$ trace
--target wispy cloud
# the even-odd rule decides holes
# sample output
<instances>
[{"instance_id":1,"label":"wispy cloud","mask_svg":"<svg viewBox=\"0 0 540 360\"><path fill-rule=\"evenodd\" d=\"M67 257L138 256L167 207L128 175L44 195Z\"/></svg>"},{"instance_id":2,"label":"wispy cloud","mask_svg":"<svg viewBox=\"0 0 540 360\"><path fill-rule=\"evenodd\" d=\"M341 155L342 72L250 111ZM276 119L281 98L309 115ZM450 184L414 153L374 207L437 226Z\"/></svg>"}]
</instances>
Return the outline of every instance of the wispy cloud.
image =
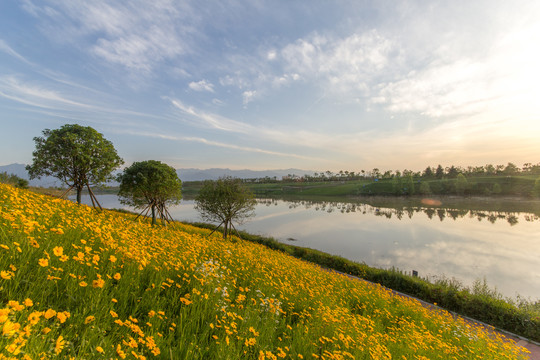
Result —
<instances>
[{"instance_id":1,"label":"wispy cloud","mask_svg":"<svg viewBox=\"0 0 540 360\"><path fill-rule=\"evenodd\" d=\"M46 108L53 108L59 105L65 106L65 105L87 109L92 106L72 100L61 94L55 91L42 87L38 85L25 83L13 76L4 76L0 78L0 96L1 96L26 104Z\"/></svg>"},{"instance_id":2,"label":"wispy cloud","mask_svg":"<svg viewBox=\"0 0 540 360\"><path fill-rule=\"evenodd\" d=\"M145 132L130 131L128 130L123 132L133 135L146 137L157 138L174 141L181 141L194 142L206 145L236 150L249 153L257 153L300 159L306 159L315 160L314 157L299 155L298 154L281 152L259 148L243 146L210 140L200 137L178 136L168 134Z\"/></svg>"},{"instance_id":3,"label":"wispy cloud","mask_svg":"<svg viewBox=\"0 0 540 360\"><path fill-rule=\"evenodd\" d=\"M188 86L193 90L196 91L201 91L214 92L214 85L206 80L202 80L197 82L190 82Z\"/></svg>"},{"instance_id":4,"label":"wispy cloud","mask_svg":"<svg viewBox=\"0 0 540 360\"><path fill-rule=\"evenodd\" d=\"M34 65L32 63L13 49L2 39L0 39L0 51L2 51L15 58L27 64L32 65Z\"/></svg>"},{"instance_id":5,"label":"wispy cloud","mask_svg":"<svg viewBox=\"0 0 540 360\"><path fill-rule=\"evenodd\" d=\"M165 98L170 101L172 105L183 113L189 115L195 119L204 121L201 126L224 131L246 134L251 132L254 130L252 126L241 122L229 119L219 115L206 112L197 109L192 106L185 105L183 102L177 99L171 99Z\"/></svg>"},{"instance_id":6,"label":"wispy cloud","mask_svg":"<svg viewBox=\"0 0 540 360\"><path fill-rule=\"evenodd\" d=\"M131 71L150 73L163 61L173 59L189 51L191 38L194 34L193 23L196 18L187 4L173 4L169 1L161 0L151 2L139 1L128 3L112 3L101 0L91 2L76 0L65 3L36 3L26 0L25 9L41 20L41 26L45 34L59 42L83 43L88 44L86 48L93 54L109 63L120 65Z\"/></svg>"}]
</instances>

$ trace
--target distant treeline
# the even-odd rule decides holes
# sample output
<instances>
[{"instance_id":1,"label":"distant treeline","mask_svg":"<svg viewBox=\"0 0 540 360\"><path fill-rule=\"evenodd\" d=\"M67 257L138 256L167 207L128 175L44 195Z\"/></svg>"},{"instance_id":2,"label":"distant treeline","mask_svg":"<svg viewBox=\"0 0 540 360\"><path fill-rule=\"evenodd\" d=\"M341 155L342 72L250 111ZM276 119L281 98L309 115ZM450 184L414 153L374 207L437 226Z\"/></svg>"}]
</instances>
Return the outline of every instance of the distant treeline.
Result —
<instances>
[{"instance_id":1,"label":"distant treeline","mask_svg":"<svg viewBox=\"0 0 540 360\"><path fill-rule=\"evenodd\" d=\"M428 166L424 171L416 171L405 169L403 171L397 170L389 170L383 171L377 168L370 170L361 170L357 172L345 170L341 170L337 172L327 171L301 175L295 174L289 174L281 179L274 177L243 179L247 182L264 183L269 183L285 181L306 182L343 181L349 181L369 179L388 179L411 176L416 179L418 178L437 179L456 179L460 173L467 177L498 176L531 175L540 175L540 164L525 163L521 168L510 162L506 165L498 165L488 164L484 166L469 166L465 167L455 166L444 167L440 164L435 167Z\"/></svg>"}]
</instances>

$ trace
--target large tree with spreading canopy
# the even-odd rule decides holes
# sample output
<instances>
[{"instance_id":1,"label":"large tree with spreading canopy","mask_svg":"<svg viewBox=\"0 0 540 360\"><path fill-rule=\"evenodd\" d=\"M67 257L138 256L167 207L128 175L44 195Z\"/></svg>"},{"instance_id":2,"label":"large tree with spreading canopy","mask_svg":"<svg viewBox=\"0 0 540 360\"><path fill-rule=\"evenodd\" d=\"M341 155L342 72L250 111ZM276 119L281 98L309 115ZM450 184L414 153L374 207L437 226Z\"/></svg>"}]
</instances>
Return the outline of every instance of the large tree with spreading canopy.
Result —
<instances>
[{"instance_id":1,"label":"large tree with spreading canopy","mask_svg":"<svg viewBox=\"0 0 540 360\"><path fill-rule=\"evenodd\" d=\"M30 179L51 176L58 178L71 189L75 189L77 193L77 203L80 204L82 190L86 186L91 195L92 201L97 201L92 193L91 186L102 184L113 179L112 172L124 163L118 155L112 143L104 138L102 134L90 127L86 127L76 124L67 124L58 129L46 129L42 131L43 137L33 137L37 147L33 153L33 163L25 168L29 173Z\"/></svg>"}]
</instances>

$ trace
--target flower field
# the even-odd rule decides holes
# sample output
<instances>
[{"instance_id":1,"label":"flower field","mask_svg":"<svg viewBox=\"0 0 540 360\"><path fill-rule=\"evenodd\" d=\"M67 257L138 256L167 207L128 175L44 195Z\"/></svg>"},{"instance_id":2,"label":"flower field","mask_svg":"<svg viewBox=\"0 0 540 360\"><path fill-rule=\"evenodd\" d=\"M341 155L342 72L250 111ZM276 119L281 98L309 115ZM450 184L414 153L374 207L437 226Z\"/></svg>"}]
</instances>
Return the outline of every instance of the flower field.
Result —
<instances>
[{"instance_id":1,"label":"flower field","mask_svg":"<svg viewBox=\"0 0 540 360\"><path fill-rule=\"evenodd\" d=\"M135 216L111 211L97 212L91 208L0 184L0 359L386 359L527 359L526 351L498 335L490 334L442 311L427 310L416 301L397 296L381 287L324 271L316 266L255 244L239 240L223 241L219 233L209 238L209 231L178 223L165 227L151 227L146 220L134 221Z\"/></svg>"}]
</instances>

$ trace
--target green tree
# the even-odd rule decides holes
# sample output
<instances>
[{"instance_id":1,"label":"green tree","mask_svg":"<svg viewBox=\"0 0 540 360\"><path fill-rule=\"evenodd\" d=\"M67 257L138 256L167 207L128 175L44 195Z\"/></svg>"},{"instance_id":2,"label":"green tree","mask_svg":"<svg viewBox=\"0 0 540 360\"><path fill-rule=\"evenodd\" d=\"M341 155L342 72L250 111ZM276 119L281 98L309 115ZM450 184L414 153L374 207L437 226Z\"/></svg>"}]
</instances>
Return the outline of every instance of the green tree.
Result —
<instances>
[{"instance_id":1,"label":"green tree","mask_svg":"<svg viewBox=\"0 0 540 360\"><path fill-rule=\"evenodd\" d=\"M452 179L457 177L459 173L458 169L454 166L452 165L451 167L447 169L447 176Z\"/></svg>"},{"instance_id":2,"label":"green tree","mask_svg":"<svg viewBox=\"0 0 540 360\"><path fill-rule=\"evenodd\" d=\"M174 168L159 161L153 160L136 162L124 170L117 178L120 183L120 187L118 195L121 203L127 205L132 206L138 209L142 209L141 213L151 211L152 219L152 225L155 225L157 216L159 216L164 223L168 219L172 220L168 212L167 207L178 204L182 198L181 191L182 184Z\"/></svg>"},{"instance_id":3,"label":"green tree","mask_svg":"<svg viewBox=\"0 0 540 360\"><path fill-rule=\"evenodd\" d=\"M533 191L532 193L534 197L540 197L540 177L536 179L534 184Z\"/></svg>"},{"instance_id":4,"label":"green tree","mask_svg":"<svg viewBox=\"0 0 540 360\"><path fill-rule=\"evenodd\" d=\"M90 127L85 127L75 124L67 124L58 129L51 130L47 129L43 130L43 137L33 137L37 147L33 154L33 163L25 168L29 173L30 179L46 176L54 176L71 188L75 188L77 192L77 203L80 204L82 191L85 185L94 199L90 186L100 184L113 179L112 172L124 162L118 155L112 143L104 138L102 134Z\"/></svg>"},{"instance_id":5,"label":"green tree","mask_svg":"<svg viewBox=\"0 0 540 360\"><path fill-rule=\"evenodd\" d=\"M254 215L254 210L256 203L253 193L244 185L240 179L229 177L224 177L214 181L208 180L204 182L202 187L197 196L195 209L199 211L203 219L210 222L219 221L218 227L223 225L223 239L227 237L232 228L234 228L233 222L241 223L250 217Z\"/></svg>"},{"instance_id":6,"label":"green tree","mask_svg":"<svg viewBox=\"0 0 540 360\"><path fill-rule=\"evenodd\" d=\"M12 185L20 188L27 189L29 184L28 180L21 178L18 176L14 174L8 174L7 172L4 172L0 173L0 183L3 183Z\"/></svg>"},{"instance_id":7,"label":"green tree","mask_svg":"<svg viewBox=\"0 0 540 360\"><path fill-rule=\"evenodd\" d=\"M469 186L468 182L466 178L463 174L459 173L457 176L455 185L456 191L459 195L462 195L468 190Z\"/></svg>"},{"instance_id":8,"label":"green tree","mask_svg":"<svg viewBox=\"0 0 540 360\"><path fill-rule=\"evenodd\" d=\"M412 175L408 175L404 178L405 180L403 186L403 191L408 195L412 195L415 193L415 189L414 182Z\"/></svg>"},{"instance_id":9,"label":"green tree","mask_svg":"<svg viewBox=\"0 0 540 360\"><path fill-rule=\"evenodd\" d=\"M493 186L492 193L497 195L501 193L502 191L501 186L497 183L496 182Z\"/></svg>"},{"instance_id":10,"label":"green tree","mask_svg":"<svg viewBox=\"0 0 540 360\"><path fill-rule=\"evenodd\" d=\"M401 195L401 181L399 176L395 175L395 177L394 175L391 182L392 186L392 192L396 195Z\"/></svg>"},{"instance_id":11,"label":"green tree","mask_svg":"<svg viewBox=\"0 0 540 360\"><path fill-rule=\"evenodd\" d=\"M423 195L427 195L431 194L431 189L429 183L425 181L422 181L419 188L419 193Z\"/></svg>"},{"instance_id":12,"label":"green tree","mask_svg":"<svg viewBox=\"0 0 540 360\"><path fill-rule=\"evenodd\" d=\"M505 168L504 167L503 173L508 176L515 175L519 173L519 168L514 164L510 162L509 162Z\"/></svg>"},{"instance_id":13,"label":"green tree","mask_svg":"<svg viewBox=\"0 0 540 360\"><path fill-rule=\"evenodd\" d=\"M440 164L439 164L436 169L435 175L437 179L442 179L444 175L444 170Z\"/></svg>"},{"instance_id":14,"label":"green tree","mask_svg":"<svg viewBox=\"0 0 540 360\"><path fill-rule=\"evenodd\" d=\"M432 168L428 166L424 171L422 176L426 178L432 178L434 174Z\"/></svg>"}]
</instances>

